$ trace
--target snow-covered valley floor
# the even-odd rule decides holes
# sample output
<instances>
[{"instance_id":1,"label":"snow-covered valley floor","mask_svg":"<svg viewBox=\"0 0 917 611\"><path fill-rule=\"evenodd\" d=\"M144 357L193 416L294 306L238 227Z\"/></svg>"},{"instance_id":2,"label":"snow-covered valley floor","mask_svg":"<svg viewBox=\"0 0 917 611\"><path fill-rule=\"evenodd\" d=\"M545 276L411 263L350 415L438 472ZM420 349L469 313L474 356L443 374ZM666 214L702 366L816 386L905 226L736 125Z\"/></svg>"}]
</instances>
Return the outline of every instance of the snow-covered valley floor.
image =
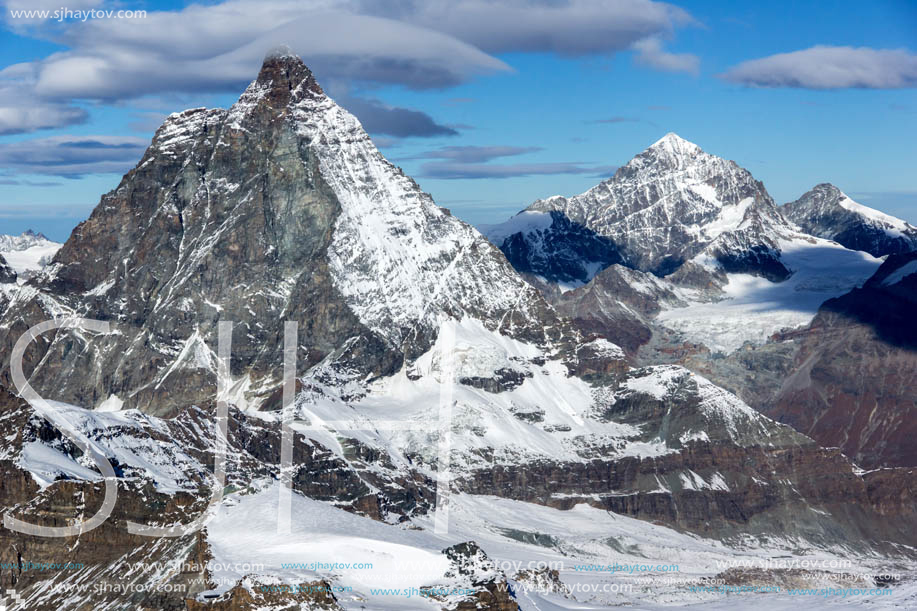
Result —
<instances>
[{"instance_id":1,"label":"snow-covered valley floor","mask_svg":"<svg viewBox=\"0 0 917 611\"><path fill-rule=\"evenodd\" d=\"M693 591L701 578L712 578L732 563L744 562L752 566L770 562L772 566L836 566L850 558L850 551L838 550L832 553L804 548L787 549L752 547L738 551L717 542L582 505L566 511L488 496L453 495L450 513L450 528L447 535L434 534L432 519L422 518L405 525L384 524L293 494L291 534L280 534L277 528L279 485L267 482L254 494L226 497L207 529L216 567L264 565L258 573L271 576L271 582L294 585L323 579L347 591L335 593L345 609L437 609L441 606L421 597L394 594L392 590L446 584L447 559L440 550L467 540L475 540L510 580L522 610L601 609L622 606L634 609L656 610L676 606L718 609L769 609L857 607L907 609L917 605L917 586L908 575L888 589L892 594L851 594L855 586L823 581L804 586L818 590L848 588L848 595L815 593L790 595L785 587L781 592L731 593ZM512 579L518 571L547 566L558 569L567 590L566 595L530 589ZM913 574L914 566L894 565L880 559L855 558L850 566L827 571L873 575L885 573ZM224 591L246 574L225 567L214 575ZM293 563L322 563L313 569L281 567ZM611 565L623 567L612 572ZM341 568L358 564L364 567Z\"/></svg>"},{"instance_id":2,"label":"snow-covered valley floor","mask_svg":"<svg viewBox=\"0 0 917 611\"><path fill-rule=\"evenodd\" d=\"M747 274L729 274L729 283L724 287L725 299L715 302L693 303L687 307L664 310L657 318L662 324L683 334L686 340L705 345L714 351L730 353L740 348L746 341L760 345L776 332L809 324L824 301L841 295L860 285L878 269L882 261L864 252L850 250L827 240L810 238L806 240L786 240L781 243L782 261L794 273L784 282L772 282L764 278Z\"/></svg>"}]
</instances>

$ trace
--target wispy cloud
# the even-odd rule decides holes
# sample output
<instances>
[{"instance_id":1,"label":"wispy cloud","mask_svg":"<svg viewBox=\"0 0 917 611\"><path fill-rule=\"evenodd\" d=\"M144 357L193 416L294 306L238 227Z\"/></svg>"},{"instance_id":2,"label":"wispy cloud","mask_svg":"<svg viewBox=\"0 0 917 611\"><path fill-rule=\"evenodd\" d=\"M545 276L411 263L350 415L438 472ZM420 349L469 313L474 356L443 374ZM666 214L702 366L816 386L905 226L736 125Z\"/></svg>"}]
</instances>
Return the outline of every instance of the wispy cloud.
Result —
<instances>
[{"instance_id":1,"label":"wispy cloud","mask_svg":"<svg viewBox=\"0 0 917 611\"><path fill-rule=\"evenodd\" d=\"M526 147L497 145L493 146L472 146L449 146L420 153L416 155L401 159L445 159L462 163L480 163L503 157L516 156L544 150L540 147Z\"/></svg>"},{"instance_id":2,"label":"wispy cloud","mask_svg":"<svg viewBox=\"0 0 917 611\"><path fill-rule=\"evenodd\" d=\"M339 98L340 103L357 116L366 131L372 134L382 134L399 138L414 137L455 136L459 133L455 128L439 124L427 114L421 111L387 105L379 100L356 97Z\"/></svg>"},{"instance_id":3,"label":"wispy cloud","mask_svg":"<svg viewBox=\"0 0 917 611\"><path fill-rule=\"evenodd\" d=\"M419 175L423 177L445 179L489 179L519 177L536 175L579 174L605 175L616 170L614 166L594 166L581 162L538 162L503 164L487 163L495 159L520 156L544 150L540 147L529 147L502 145L492 146L450 146L428 151L409 157L405 157L398 160L429 159L443 160L427 162L421 165Z\"/></svg>"},{"instance_id":4,"label":"wispy cloud","mask_svg":"<svg viewBox=\"0 0 917 611\"><path fill-rule=\"evenodd\" d=\"M0 135L69 125L87 120L81 100L112 104L145 96L239 92L254 75L266 50L284 41L305 58L320 80L375 85L398 85L413 89L449 88L479 75L513 70L494 54L511 51L549 53L567 56L607 55L633 48L641 48L642 63L655 69L680 70L690 63L685 57L664 52L659 41L679 28L696 24L690 13L666 3L649 0L513 0L508 2L433 0L410 0L384 4L371 0L327 0L317 3L294 0L230 0L218 3L197 3L172 11L149 11L142 20L94 20L64 24L8 22L19 33L51 40L65 49L38 60L17 64L0 71ZM385 133L397 130L403 116L389 115L396 126ZM76 0L79 5L96 5L99 0ZM453 104L469 100L455 97Z\"/></svg>"},{"instance_id":5,"label":"wispy cloud","mask_svg":"<svg viewBox=\"0 0 917 611\"><path fill-rule=\"evenodd\" d=\"M403 20L452 35L489 53L524 52L552 53L565 56L605 55L629 49L635 43L646 38L670 35L678 27L700 25L687 11L667 3L648 0L517 0L505 2L495 2L484 0L409 0L397 3L380 3L376 0L358 0L362 10Z\"/></svg>"},{"instance_id":6,"label":"wispy cloud","mask_svg":"<svg viewBox=\"0 0 917 611\"><path fill-rule=\"evenodd\" d=\"M808 49L774 55L744 62L719 75L723 79L747 86L822 89L862 88L867 89L893 89L917 87L917 55L905 50L876 49L865 47L835 46L816 46Z\"/></svg>"},{"instance_id":7,"label":"wispy cloud","mask_svg":"<svg viewBox=\"0 0 917 611\"><path fill-rule=\"evenodd\" d=\"M657 37L648 37L634 43L633 47L637 52L636 59L637 63L659 70L671 72L684 72L695 74L699 73L700 60L696 55L685 53L671 53L664 50L661 40Z\"/></svg>"},{"instance_id":8,"label":"wispy cloud","mask_svg":"<svg viewBox=\"0 0 917 611\"><path fill-rule=\"evenodd\" d=\"M613 166L590 166L577 162L535 163L500 164L445 162L425 163L421 168L420 176L429 178L450 179L493 179L542 175L575 174L586 174L605 177L611 174L617 169Z\"/></svg>"},{"instance_id":9,"label":"wispy cloud","mask_svg":"<svg viewBox=\"0 0 917 611\"><path fill-rule=\"evenodd\" d=\"M0 144L0 170L29 174L53 175L68 178L77 178L87 174L112 173L124 173L140 159L149 142L142 138L105 136L57 136L55 137L35 139Z\"/></svg>"}]
</instances>

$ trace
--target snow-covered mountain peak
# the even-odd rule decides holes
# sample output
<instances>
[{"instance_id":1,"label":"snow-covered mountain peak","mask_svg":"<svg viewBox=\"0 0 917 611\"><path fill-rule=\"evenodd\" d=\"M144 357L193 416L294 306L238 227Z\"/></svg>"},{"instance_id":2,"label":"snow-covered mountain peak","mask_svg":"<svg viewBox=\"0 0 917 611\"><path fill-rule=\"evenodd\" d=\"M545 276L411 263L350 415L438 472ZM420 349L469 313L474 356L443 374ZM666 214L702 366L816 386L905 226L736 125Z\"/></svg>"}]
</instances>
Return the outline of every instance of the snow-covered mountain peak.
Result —
<instances>
[{"instance_id":1,"label":"snow-covered mountain peak","mask_svg":"<svg viewBox=\"0 0 917 611\"><path fill-rule=\"evenodd\" d=\"M917 249L917 228L900 219L856 202L837 187L829 183L820 183L797 200L786 204L782 208L783 214L809 234L836 241L849 248L868 252L875 256L908 252Z\"/></svg>"},{"instance_id":2,"label":"snow-covered mountain peak","mask_svg":"<svg viewBox=\"0 0 917 611\"><path fill-rule=\"evenodd\" d=\"M49 239L41 233L29 229L18 236L6 235L0 235L0 254L4 257L11 268L21 276L26 277L41 269L47 264L62 245Z\"/></svg>"},{"instance_id":3,"label":"snow-covered mountain peak","mask_svg":"<svg viewBox=\"0 0 917 611\"><path fill-rule=\"evenodd\" d=\"M912 225L900 219L855 201L840 189L831 183L822 183L817 185L800 199L810 208L825 210L834 207L839 207L856 214L871 222L884 225L890 230L904 232L915 229Z\"/></svg>"},{"instance_id":4,"label":"snow-covered mountain peak","mask_svg":"<svg viewBox=\"0 0 917 611\"><path fill-rule=\"evenodd\" d=\"M683 138L673 132L669 132L648 148L658 151L664 151L671 154L695 154L702 151L698 145Z\"/></svg>"},{"instance_id":5,"label":"snow-covered mountain peak","mask_svg":"<svg viewBox=\"0 0 917 611\"><path fill-rule=\"evenodd\" d=\"M755 234L729 240L729 248L757 244L766 233L771 238L765 248L773 249L775 236L793 230L779 213L775 204L760 182L736 163L708 153L673 133L669 133L621 167L613 177L580 195L569 198L558 196L534 202L529 209L546 212L554 210L561 212L572 221L614 241L629 267L664 275L673 271L724 235L740 231ZM743 253L733 253L732 258L741 257Z\"/></svg>"},{"instance_id":6,"label":"snow-covered mountain peak","mask_svg":"<svg viewBox=\"0 0 917 611\"><path fill-rule=\"evenodd\" d=\"M265 59L257 77L246 89L235 104L229 110L229 123L234 128L239 129L245 121L256 115L263 115L263 119L270 119L286 113L293 106L305 107L324 104L329 100L309 69L301 59L287 49L286 51L269 52Z\"/></svg>"}]
</instances>

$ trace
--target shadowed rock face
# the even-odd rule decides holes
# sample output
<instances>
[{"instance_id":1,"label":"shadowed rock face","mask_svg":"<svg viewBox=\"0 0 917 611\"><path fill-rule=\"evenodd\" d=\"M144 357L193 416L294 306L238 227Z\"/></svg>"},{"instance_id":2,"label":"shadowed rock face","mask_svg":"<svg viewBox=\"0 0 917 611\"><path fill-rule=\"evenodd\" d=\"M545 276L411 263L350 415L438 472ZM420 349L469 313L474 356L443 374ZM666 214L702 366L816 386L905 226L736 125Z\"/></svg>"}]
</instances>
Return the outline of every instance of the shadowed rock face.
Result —
<instances>
[{"instance_id":1,"label":"shadowed rock face","mask_svg":"<svg viewBox=\"0 0 917 611\"><path fill-rule=\"evenodd\" d=\"M917 465L917 323L913 317L917 307L917 267L911 274L903 275L917 260L917 253L890 256L863 287L825 303L810 326L792 335L800 345L793 373L770 408L764 408L765 413L802 431L823 445L839 447L864 468Z\"/></svg>"},{"instance_id":2,"label":"shadowed rock face","mask_svg":"<svg viewBox=\"0 0 917 611\"><path fill-rule=\"evenodd\" d=\"M7 312L0 340L4 355L25 329L63 310L111 323L112 334L50 333L28 351L26 371L34 370L32 385L47 396L92 408L115 394L126 406L166 415L192 403L202 404L213 397L217 321L234 321L232 373L256 404L277 388L283 356L283 321L299 323L299 372L324 360L353 377L388 375L429 348L444 316L475 316L516 336L544 340L562 331L538 293L518 278L499 252L472 229L437 206L413 182L380 155L357 121L327 97L299 57L268 57L258 77L231 109L195 109L171 115L156 133L142 160L74 231L49 268Z\"/></svg>"},{"instance_id":3,"label":"shadowed rock face","mask_svg":"<svg viewBox=\"0 0 917 611\"><path fill-rule=\"evenodd\" d=\"M10 267L4 258L0 254L0 284L15 283L17 276L14 270Z\"/></svg>"},{"instance_id":4,"label":"shadowed rock face","mask_svg":"<svg viewBox=\"0 0 917 611\"><path fill-rule=\"evenodd\" d=\"M551 219L549 225L511 234L502 240L491 238L506 256L515 269L521 273L536 275L552 283L587 283L598 271L623 260L612 240L570 220L561 212L555 210L547 213Z\"/></svg>"},{"instance_id":5,"label":"shadowed rock face","mask_svg":"<svg viewBox=\"0 0 917 611\"><path fill-rule=\"evenodd\" d=\"M783 205L780 209L787 218L801 227L806 233L835 241L850 249L865 251L877 257L893 254L900 254L917 250L917 229L905 222L862 205L855 202L834 185L824 183L818 185L797 200Z\"/></svg>"}]
</instances>

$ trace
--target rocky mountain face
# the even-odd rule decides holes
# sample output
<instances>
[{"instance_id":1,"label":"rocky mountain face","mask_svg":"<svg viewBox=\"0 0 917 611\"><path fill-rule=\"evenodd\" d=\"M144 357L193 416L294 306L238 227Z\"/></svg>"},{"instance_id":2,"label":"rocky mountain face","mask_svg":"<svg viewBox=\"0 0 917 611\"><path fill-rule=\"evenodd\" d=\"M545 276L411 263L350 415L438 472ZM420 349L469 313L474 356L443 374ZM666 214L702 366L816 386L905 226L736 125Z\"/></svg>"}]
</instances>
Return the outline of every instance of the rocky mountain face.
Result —
<instances>
[{"instance_id":1,"label":"rocky mountain face","mask_svg":"<svg viewBox=\"0 0 917 611\"><path fill-rule=\"evenodd\" d=\"M415 586L475 587L477 592L432 599L443 609L511 609L522 604L507 575L492 562L493 551L540 558L593 559L643 551L595 531L622 520L631 532L646 528L670 555L673 537L782 553L839 547L904 562L917 540L914 469L862 472L847 457L764 415L702 376L674 364L630 368L626 353L606 334L620 311L631 315L635 330L620 333L621 343L633 350L661 306L681 304L685 289L633 266L661 273L680 261L681 280L699 286L735 268L775 277L782 219L763 189L745 171L669 135L588 195L596 201L618 202L630 212L576 218L580 200L539 215L539 236L509 242L508 251L543 256L542 272L579 281L594 271L575 257L608 267L587 284L557 299L582 330L573 329L481 234L450 215L379 154L357 121L326 96L300 58L282 52L267 57L258 77L230 109L196 109L169 116L140 162L76 230L45 271L22 286L4 286L0 332L5 376L0 383L0 507L20 520L62 526L101 507L106 485L93 460L9 390L10 347L30 326L48 319L81 316L110 322L110 333L61 330L32 343L23 366L34 388L56 403L55 412L112 466L120 496L116 511L103 527L71 537L48 539L0 528L0 586L12 586L35 609L117 609L123 597L78 586L125 574L128 583L185 584L185 591L144 590L130 595L132 609L357 608L379 606L363 576L333 572L205 568L205 560L303 562L281 552L344 550L355 558L420 558L424 571ZM235 321L225 451L220 451L214 391L218 321ZM277 406L285 320L299 323L296 401L282 410ZM185 524L208 508L212 486L223 492L204 531L172 539L142 537L127 531L126 524ZM278 478L292 480L293 532L277 534ZM432 533L438 497L453 495L455 521L449 534ZM22 570L24 562L85 562L80 572L47 574ZM296 420L291 466L283 467L282 419ZM316 586L290 599L264 588L275 584ZM217 481L216 458L226 455L225 481ZM326 585L354 587L352 592L327 596ZM162 570L165 561L193 564L188 570ZM552 521L562 524L563 535L545 535ZM587 242L567 248L577 235Z\"/></svg>"},{"instance_id":2,"label":"rocky mountain face","mask_svg":"<svg viewBox=\"0 0 917 611\"><path fill-rule=\"evenodd\" d=\"M641 347L649 342L653 334L653 319L661 310L663 306L675 307L686 303L676 294L677 288L653 275L615 264L601 271L585 286L564 292L541 285L558 312L571 319L578 329L586 333L602 336L619 345L630 355L634 355Z\"/></svg>"},{"instance_id":3,"label":"rocky mountain face","mask_svg":"<svg viewBox=\"0 0 917 611\"><path fill-rule=\"evenodd\" d=\"M912 314L917 303L914 287L917 271L917 254L891 255L863 286L825 302L809 324L777 333L766 343L714 359L703 346L675 346L666 343L664 333L655 326L653 337L641 351L639 360L671 356L668 362L677 363L705 376L734 393L761 412L790 425L827 447L839 447L863 468L911 467L917 464L917 447L912 424L917 392L917 333Z\"/></svg>"},{"instance_id":4,"label":"rocky mountain face","mask_svg":"<svg viewBox=\"0 0 917 611\"><path fill-rule=\"evenodd\" d=\"M206 399L214 373L216 320L235 321L233 375L255 404L276 390L282 358L282 326L278 321L299 322L301 371L326 359L354 377L388 375L429 348L444 317L473 316L508 334L543 342L561 333L546 304L482 236L438 206L413 181L382 157L356 119L327 97L298 57L279 56L267 60L258 77L230 109L195 109L169 116L139 163L75 230L44 276L29 284L34 290L20 294L0 333L0 345L9 346L29 325L63 311L112 323L114 331L105 337L61 332L28 354L35 368L31 384L69 402L93 407L115 395L124 405L162 414ZM59 357L41 361L45 353Z\"/></svg>"},{"instance_id":5,"label":"rocky mountain face","mask_svg":"<svg viewBox=\"0 0 917 611\"><path fill-rule=\"evenodd\" d=\"M557 196L537 201L527 209L534 211L560 211L570 220L612 240L619 250L626 266L664 276L702 253L718 262L729 271L744 271L774 279L783 279L791 273L780 262L779 237L792 231L761 183L755 180L749 172L734 163L704 152L698 146L670 133L618 169L614 176L581 195L569 198Z\"/></svg>"},{"instance_id":6,"label":"rocky mountain face","mask_svg":"<svg viewBox=\"0 0 917 611\"><path fill-rule=\"evenodd\" d=\"M17 278L16 272L8 264L1 254L0 257L0 284L15 283Z\"/></svg>"},{"instance_id":7,"label":"rocky mountain face","mask_svg":"<svg viewBox=\"0 0 917 611\"><path fill-rule=\"evenodd\" d=\"M785 217L795 223L806 233L835 241L850 249L866 251L877 257L892 254L898 254L917 250L917 228L902 220L855 202L833 184L823 183L816 186L797 200L783 205L781 211Z\"/></svg>"},{"instance_id":8,"label":"rocky mountain face","mask_svg":"<svg viewBox=\"0 0 917 611\"><path fill-rule=\"evenodd\" d=\"M636 157L609 180L574 198L554 197L534 203L529 212L550 209L613 240L625 261L608 267L578 289L550 282L545 276L527 278L582 331L619 343L633 364L675 363L700 373L781 422L788 423L827 447L839 447L864 468L915 466L911 426L914 403L914 304L906 274L917 230L906 223L855 202L833 185L823 184L777 211L761 185L731 162L725 162L670 134ZM709 327L741 337L770 316L776 321L762 338L716 353L703 330ZM501 247L550 232L551 226L535 230L523 224L509 222L488 231L502 237ZM840 275L861 264L855 250L889 257L872 277L841 279ZM682 252L674 269L661 270L653 252ZM751 270L775 284L756 284L740 275ZM812 318L798 317L789 313L811 308ZM663 279L639 269L668 272ZM733 319L728 311L732 302L740 313ZM515 266L527 271L527 264L511 258ZM809 290L811 305L799 300ZM730 230L740 217L744 228ZM680 315L696 309L695 319ZM780 293L780 283L794 286ZM700 329L686 336L681 329ZM642 240L649 250L639 251Z\"/></svg>"},{"instance_id":9,"label":"rocky mountain face","mask_svg":"<svg viewBox=\"0 0 917 611\"><path fill-rule=\"evenodd\" d=\"M501 249L508 260L518 272L525 274L531 274L549 283L561 283L565 285L584 285L599 271L613 264L619 263L623 260L612 240L572 221L559 211L542 212L532 211L522 211L507 223L483 229L487 238Z\"/></svg>"},{"instance_id":10,"label":"rocky mountain face","mask_svg":"<svg viewBox=\"0 0 917 611\"><path fill-rule=\"evenodd\" d=\"M861 288L826 302L808 327L792 335L800 347L794 361L793 373L786 379L774 401L762 411L778 420L789 424L826 446L837 446L864 468L917 465L917 329L913 314L917 309L917 253L890 256L875 275Z\"/></svg>"}]
</instances>

